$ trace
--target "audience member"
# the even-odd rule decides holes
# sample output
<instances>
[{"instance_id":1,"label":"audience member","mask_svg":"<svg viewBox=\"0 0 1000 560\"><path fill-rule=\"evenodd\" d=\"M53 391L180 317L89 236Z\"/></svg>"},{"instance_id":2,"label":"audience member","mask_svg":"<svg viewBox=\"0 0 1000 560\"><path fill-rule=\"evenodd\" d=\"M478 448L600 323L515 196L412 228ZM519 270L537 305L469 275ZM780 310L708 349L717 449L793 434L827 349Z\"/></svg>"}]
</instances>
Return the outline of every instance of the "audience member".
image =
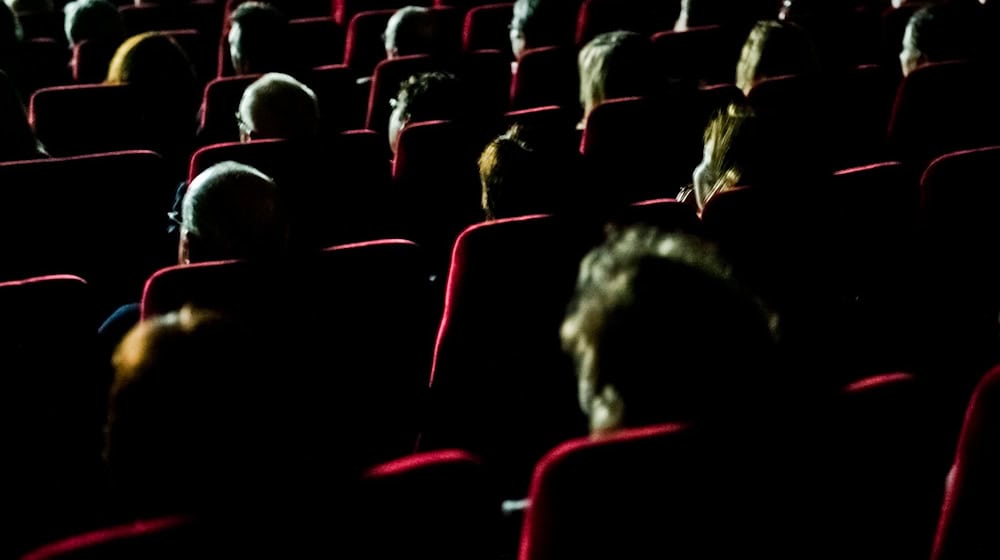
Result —
<instances>
[{"instance_id":1,"label":"audience member","mask_svg":"<svg viewBox=\"0 0 1000 560\"><path fill-rule=\"evenodd\" d=\"M498 219L553 211L557 201L556 190L560 182L560 171L556 154L543 152L530 146L523 137L521 126L515 126L492 141L484 150L479 159L479 170L482 189L482 207L487 221Z\"/></svg>"},{"instance_id":2,"label":"audience member","mask_svg":"<svg viewBox=\"0 0 1000 560\"><path fill-rule=\"evenodd\" d=\"M905 29L900 56L901 69L904 77L920 66L931 63L970 58L975 54L972 44L974 32L971 21L965 17L967 13L961 7L950 5L931 5L920 9L911 17Z\"/></svg>"},{"instance_id":3,"label":"audience member","mask_svg":"<svg viewBox=\"0 0 1000 560\"><path fill-rule=\"evenodd\" d=\"M289 49L290 40L287 17L275 7L265 2L251 1L240 4L229 16L228 44L233 70L238 75L253 74L277 71L288 71L291 64Z\"/></svg>"},{"instance_id":4,"label":"audience member","mask_svg":"<svg viewBox=\"0 0 1000 560\"><path fill-rule=\"evenodd\" d=\"M595 435L620 429L674 421L705 420L714 415L740 415L763 402L753 397L768 391L777 375L774 360L777 321L750 292L734 279L733 273L711 245L696 238L662 234L653 229L633 228L617 233L582 259L575 297L561 329L562 344L575 360L579 383L579 401Z\"/></svg>"},{"instance_id":5,"label":"audience member","mask_svg":"<svg viewBox=\"0 0 1000 560\"><path fill-rule=\"evenodd\" d=\"M402 83L398 94L392 102L393 110L390 116L388 129L390 149L395 153L399 134L407 126L413 123L436 120L463 120L466 115L468 100L465 94L464 84L453 74L440 72L431 72L412 76Z\"/></svg>"},{"instance_id":6,"label":"audience member","mask_svg":"<svg viewBox=\"0 0 1000 560\"><path fill-rule=\"evenodd\" d=\"M269 410L259 402L264 389L260 381L269 368L262 358L268 347L255 342L247 329L209 313L187 308L139 324L126 335L113 357L114 377L110 393L106 431L105 456L116 492L125 502L124 507L131 515L147 516L182 513L203 514L219 508L249 506L262 489L259 477L250 474L263 466L257 446L268 439ZM245 483L258 478L250 492Z\"/></svg>"},{"instance_id":7,"label":"audience member","mask_svg":"<svg viewBox=\"0 0 1000 560\"><path fill-rule=\"evenodd\" d=\"M134 89L142 101L141 116L145 124L140 132L142 142L168 159L179 176L186 167L187 161L197 130L197 117L201 97L193 67L188 56L171 36L159 32L150 32L134 36L128 39L119 47L111 61L105 83L112 84L127 84Z\"/></svg>"},{"instance_id":8,"label":"audience member","mask_svg":"<svg viewBox=\"0 0 1000 560\"><path fill-rule=\"evenodd\" d=\"M805 30L794 23L777 21L762 21L757 23L751 31L742 49L736 70L736 84L746 95L758 81L768 78L793 74L816 74L820 68L820 62L814 44Z\"/></svg>"},{"instance_id":9,"label":"audience member","mask_svg":"<svg viewBox=\"0 0 1000 560\"><path fill-rule=\"evenodd\" d=\"M0 130L4 131L0 139L0 161L10 161L35 159L47 157L44 148L35 137L26 115L24 107L13 83L4 71L0 70Z\"/></svg>"},{"instance_id":10,"label":"audience member","mask_svg":"<svg viewBox=\"0 0 1000 560\"><path fill-rule=\"evenodd\" d=\"M120 13L115 5L108 0L75 0L68 3L64 8L65 19L64 24L65 35L71 48L82 41L97 41L105 44L117 46L122 42L125 37L124 25Z\"/></svg>"},{"instance_id":11,"label":"audience member","mask_svg":"<svg viewBox=\"0 0 1000 560\"><path fill-rule=\"evenodd\" d=\"M312 90L288 74L268 73L247 87L240 102L238 114L241 141L246 142L252 139L279 138L294 140L313 140L319 134L319 109L316 95Z\"/></svg>"},{"instance_id":12,"label":"audience member","mask_svg":"<svg viewBox=\"0 0 1000 560\"><path fill-rule=\"evenodd\" d=\"M589 114L597 105L611 99L635 96L646 96L653 93L653 77L649 75L652 57L652 48L649 39L635 32L623 31L616 31L599 35L586 44L580 51L578 58L580 81L580 100L584 114L579 128L583 128Z\"/></svg>"},{"instance_id":13,"label":"audience member","mask_svg":"<svg viewBox=\"0 0 1000 560\"><path fill-rule=\"evenodd\" d=\"M580 2L560 0L517 0L514 5L514 13L509 28L512 51L516 59L520 58L526 50L548 46L572 44L577 12Z\"/></svg>"},{"instance_id":14,"label":"audience member","mask_svg":"<svg viewBox=\"0 0 1000 560\"><path fill-rule=\"evenodd\" d=\"M401 56L420 54L435 54L440 43L440 38L435 36L435 22L433 14L427 7L407 6L397 11L388 21L383 37L387 60Z\"/></svg>"},{"instance_id":15,"label":"audience member","mask_svg":"<svg viewBox=\"0 0 1000 560\"><path fill-rule=\"evenodd\" d=\"M750 107L739 105L730 105L714 116L705 130L703 159L692 174L692 186L681 191L677 199L695 204L700 212L712 197L719 193L741 186L748 186L770 178L777 173L780 163L773 154L774 146L766 140L764 126Z\"/></svg>"},{"instance_id":16,"label":"audience member","mask_svg":"<svg viewBox=\"0 0 1000 560\"><path fill-rule=\"evenodd\" d=\"M215 165L199 174L188 187L181 204L178 260L179 264L225 259L254 258L267 258L282 255L288 247L290 228L277 185L272 179L252 167L234 162L225 162Z\"/></svg>"}]
</instances>

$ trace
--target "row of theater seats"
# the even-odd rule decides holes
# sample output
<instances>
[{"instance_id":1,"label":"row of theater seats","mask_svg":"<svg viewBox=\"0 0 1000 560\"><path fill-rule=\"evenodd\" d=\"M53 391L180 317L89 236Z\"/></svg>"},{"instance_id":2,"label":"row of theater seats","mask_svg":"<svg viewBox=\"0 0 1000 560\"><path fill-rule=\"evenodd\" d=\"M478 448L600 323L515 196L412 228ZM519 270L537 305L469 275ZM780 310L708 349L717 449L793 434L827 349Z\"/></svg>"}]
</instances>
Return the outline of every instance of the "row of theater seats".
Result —
<instances>
[{"instance_id":1,"label":"row of theater seats","mask_svg":"<svg viewBox=\"0 0 1000 560\"><path fill-rule=\"evenodd\" d=\"M948 465L940 455L939 411L929 404L928 389L909 374L897 373L866 378L846 386L833 398L828 433L813 431L809 435L826 447L814 458L808 445L799 445L789 462L776 461L764 425L744 430L741 444L679 424L632 429L605 438L571 440L550 451L535 466L518 554L520 560L542 560L572 557L695 557L735 551L766 551L774 557L796 557L804 551L823 548L817 557L892 558L928 558ZM351 513L367 537L363 557L382 558L397 554L446 558L496 558L498 512L489 464L464 451L444 450L407 456L367 470L361 506ZM934 547L934 559L967 558L970 552L997 549L989 528L996 495L995 468L996 394L1000 369L985 377L970 405ZM23 557L31 560L89 558L170 558L196 551L230 554L254 545L245 533L233 538L192 518L169 516L110 528L51 543ZM811 459L830 460L819 473L795 472Z\"/></svg>"},{"instance_id":2,"label":"row of theater seats","mask_svg":"<svg viewBox=\"0 0 1000 560\"><path fill-rule=\"evenodd\" d=\"M5 279L66 271L81 274L119 302L131 296L142 277L171 260L172 249L163 246L164 214L175 194L160 157L148 152L119 153L0 164L0 176L9 187L8 206L17 209L5 223L9 239L19 240L5 247ZM479 220L478 180L472 157L467 166L455 170L454 155L462 152L463 136L446 123L431 123L406 128L394 168L389 166L383 137L372 131L344 132L321 159L279 140L216 144L200 149L190 160L189 179L215 162L234 160L253 165L277 177L293 177L307 168L320 196L329 198L318 210L336 218L323 221L330 229L320 233L321 244L356 241L388 234L409 237L421 228L394 225L393 204L407 197L413 205L423 201L423 210L410 212L411 222L447 224L435 240L443 250L462 227ZM839 178L880 173L870 186L831 191L828 198L848 202L848 208L872 210L863 223L908 233L921 199L927 211L964 204L971 189L989 180L985 164L949 164L973 159L973 155L954 155L935 163L925 177L921 196L912 169L898 163L876 164L863 173L843 172ZM657 183L638 183L633 192L616 192L615 182L604 186L622 201L646 199L664 190L667 176L679 181L696 162L677 166L671 171L658 160L635 158L635 154L651 154L644 146L664 146L654 140L615 133L644 121L647 105L640 100L611 102L596 108L584 137L584 156L593 169L629 170L635 177L659 177ZM552 137L573 138L572 117L557 106L510 113L505 126L516 122L551 131ZM978 189L976 209L991 209L989 189ZM995 148L970 152L988 162L995 161ZM960 177L937 178L945 167ZM774 86L794 85L795 79L774 81ZM943 135L933 139L938 142L950 141ZM955 110L966 110L965 105L955 104Z\"/></svg>"}]
</instances>

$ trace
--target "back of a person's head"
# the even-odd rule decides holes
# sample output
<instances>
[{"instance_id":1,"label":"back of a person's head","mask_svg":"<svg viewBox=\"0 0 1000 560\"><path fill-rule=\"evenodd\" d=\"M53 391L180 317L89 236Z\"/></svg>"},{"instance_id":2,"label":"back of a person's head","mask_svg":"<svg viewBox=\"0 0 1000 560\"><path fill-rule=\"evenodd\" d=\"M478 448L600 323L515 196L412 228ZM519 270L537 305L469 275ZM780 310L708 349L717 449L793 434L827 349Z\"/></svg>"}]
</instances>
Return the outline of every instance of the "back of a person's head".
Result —
<instances>
[{"instance_id":1,"label":"back of a person's head","mask_svg":"<svg viewBox=\"0 0 1000 560\"><path fill-rule=\"evenodd\" d=\"M288 65L288 43L289 39L288 19L282 12L267 2L252 1L240 4L229 16L229 31L228 40L233 67L237 74L250 74L284 70Z\"/></svg>"},{"instance_id":2,"label":"back of a person's head","mask_svg":"<svg viewBox=\"0 0 1000 560\"><path fill-rule=\"evenodd\" d=\"M576 12L579 2L569 2L565 0L516 0L513 9L514 13L510 26L512 37L518 38L521 48L514 51L555 45L568 44L572 42L573 25L575 21Z\"/></svg>"},{"instance_id":3,"label":"back of a person's head","mask_svg":"<svg viewBox=\"0 0 1000 560\"><path fill-rule=\"evenodd\" d=\"M402 83L396 99L398 103L403 105L407 121L411 123L435 120L459 120L466 115L466 107L469 101L465 95L464 83L453 74L442 72L429 72L412 76Z\"/></svg>"},{"instance_id":4,"label":"back of a person's head","mask_svg":"<svg viewBox=\"0 0 1000 560\"><path fill-rule=\"evenodd\" d=\"M54 11L54 5L53 0L5 0L5 2L14 12L19 14L26 13L50 13Z\"/></svg>"},{"instance_id":5,"label":"back of a person's head","mask_svg":"<svg viewBox=\"0 0 1000 560\"><path fill-rule=\"evenodd\" d=\"M217 164L199 174L190 184L182 202L181 217L181 241L179 262L194 262L225 259L276 257L282 255L288 247L289 225L278 187L272 179L250 166L230 161Z\"/></svg>"},{"instance_id":6,"label":"back of a person's head","mask_svg":"<svg viewBox=\"0 0 1000 560\"><path fill-rule=\"evenodd\" d=\"M117 7L108 0L75 0L64 6L64 29L67 40L71 46L85 40L113 44L121 42L125 34L123 21Z\"/></svg>"},{"instance_id":7,"label":"back of a person's head","mask_svg":"<svg viewBox=\"0 0 1000 560\"><path fill-rule=\"evenodd\" d=\"M320 116L317 98L312 90L288 74L270 73L263 76L246 88L239 106L241 133L245 139L281 138L299 140L315 138L318 133Z\"/></svg>"},{"instance_id":8,"label":"back of a person's head","mask_svg":"<svg viewBox=\"0 0 1000 560\"><path fill-rule=\"evenodd\" d=\"M652 93L652 79L651 73L652 47L647 37L631 31L615 31L599 35L586 44L580 51L578 61L580 80L580 99L586 116L599 104L611 99L635 96L645 96Z\"/></svg>"},{"instance_id":9,"label":"back of a person's head","mask_svg":"<svg viewBox=\"0 0 1000 560\"><path fill-rule=\"evenodd\" d=\"M547 154L528 145L521 136L519 127L514 127L488 144L479 158L479 168L482 191L482 206L487 220L506 218L550 211L554 204L555 189L559 183L557 169L558 163L553 154Z\"/></svg>"},{"instance_id":10,"label":"back of a person's head","mask_svg":"<svg viewBox=\"0 0 1000 560\"><path fill-rule=\"evenodd\" d=\"M732 104L719 111L710 121L704 133L704 158L693 174L694 193L699 207L703 208L711 198L721 192L740 186L763 186L762 183L770 183L780 171L777 149L766 125L749 106Z\"/></svg>"},{"instance_id":11,"label":"back of a person's head","mask_svg":"<svg viewBox=\"0 0 1000 560\"><path fill-rule=\"evenodd\" d=\"M419 54L435 54L437 44L440 40L435 33L435 19L432 12L428 8L415 6L407 6L397 11L388 21L384 36L387 55L391 57Z\"/></svg>"},{"instance_id":12,"label":"back of a person's head","mask_svg":"<svg viewBox=\"0 0 1000 560\"><path fill-rule=\"evenodd\" d=\"M128 84L154 92L168 91L173 92L191 90L195 84L195 77L193 67L187 54L173 38L167 34L158 32L148 32L131 37L120 45L110 63L106 83L113 84Z\"/></svg>"},{"instance_id":13,"label":"back of a person's head","mask_svg":"<svg viewBox=\"0 0 1000 560\"><path fill-rule=\"evenodd\" d=\"M44 155L44 151L34 135L33 131L28 121L24 106L13 83L6 74L0 69L0 129L3 133L0 137L0 161L10 161L26 159L34 159Z\"/></svg>"},{"instance_id":14,"label":"back of a person's head","mask_svg":"<svg viewBox=\"0 0 1000 560\"><path fill-rule=\"evenodd\" d=\"M253 386L270 365L260 359L267 349L254 341L249 330L216 314L188 308L144 321L129 331L113 355L114 377L110 392L104 455L117 488L139 510L147 514L188 512L234 496L239 488L235 481L258 466L249 463L254 437L266 442L266 436L256 428L263 427L267 413L257 400L261 392Z\"/></svg>"},{"instance_id":15,"label":"back of a person's head","mask_svg":"<svg viewBox=\"0 0 1000 560\"><path fill-rule=\"evenodd\" d=\"M973 41L978 40L976 23L971 16L974 12L969 7L951 3L927 5L914 13L908 23L904 40L904 50L910 49L925 62L939 62L971 58L976 55Z\"/></svg>"},{"instance_id":16,"label":"back of a person's head","mask_svg":"<svg viewBox=\"0 0 1000 560\"><path fill-rule=\"evenodd\" d=\"M736 85L747 94L755 83L767 78L788 75L816 74L820 69L820 61L814 44L807 31L795 23L778 21L760 21L752 29L742 49L736 71Z\"/></svg>"},{"instance_id":17,"label":"back of a person's head","mask_svg":"<svg viewBox=\"0 0 1000 560\"><path fill-rule=\"evenodd\" d=\"M697 238L660 232L646 227L614 232L606 243L592 251L582 260L575 297L561 330L563 345L575 360L580 381L580 403L590 417L593 432L673 421L705 420L717 415L746 413L759 403L754 394L764 390L775 377L772 360L776 341L773 316L734 277L730 268L711 245Z\"/></svg>"}]
</instances>

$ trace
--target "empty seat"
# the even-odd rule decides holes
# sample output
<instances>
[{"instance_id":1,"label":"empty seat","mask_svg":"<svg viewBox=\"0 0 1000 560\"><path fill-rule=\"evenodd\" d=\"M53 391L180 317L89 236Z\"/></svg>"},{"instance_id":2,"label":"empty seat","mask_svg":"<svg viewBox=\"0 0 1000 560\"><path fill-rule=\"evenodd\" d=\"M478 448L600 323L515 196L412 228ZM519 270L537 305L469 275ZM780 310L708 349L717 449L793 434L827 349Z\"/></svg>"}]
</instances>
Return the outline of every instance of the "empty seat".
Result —
<instances>
[{"instance_id":1,"label":"empty seat","mask_svg":"<svg viewBox=\"0 0 1000 560\"><path fill-rule=\"evenodd\" d=\"M550 105L557 105L569 108L580 107L579 94L579 83L576 50L568 47L543 47L529 50L523 53L512 78L510 108L514 110Z\"/></svg>"},{"instance_id":2,"label":"empty seat","mask_svg":"<svg viewBox=\"0 0 1000 560\"><path fill-rule=\"evenodd\" d=\"M410 453L415 443L419 407L424 395L433 331L428 278L421 249L409 241L389 240L342 246L278 263L222 262L164 268L148 279L142 301L142 317L168 312L189 303L204 308L219 310L268 330L276 345L290 344L289 371L296 371L294 382L282 372L269 372L283 381L278 387L312 423L302 425L303 434L312 434L315 439L305 438L321 457L330 457L330 450L340 449L352 456L338 459L369 465Z\"/></svg>"},{"instance_id":3,"label":"empty seat","mask_svg":"<svg viewBox=\"0 0 1000 560\"><path fill-rule=\"evenodd\" d=\"M347 65L336 64L315 67L302 79L313 90L318 99L320 108L321 130L328 134L345 130L363 129L366 117L369 89L368 84L358 84L354 73Z\"/></svg>"},{"instance_id":4,"label":"empty seat","mask_svg":"<svg viewBox=\"0 0 1000 560\"><path fill-rule=\"evenodd\" d=\"M563 440L586 433L586 419L578 408L575 373L570 358L562 352L558 333L576 282L580 258L603 238L601 226L574 226L552 218L535 216L500 220L471 227L462 232L455 243L448 279L445 307L438 336L431 385L429 420L420 444L425 449L460 447L480 455L495 471L503 497L524 497L533 464L549 449Z\"/></svg>"},{"instance_id":5,"label":"empty seat","mask_svg":"<svg viewBox=\"0 0 1000 560\"><path fill-rule=\"evenodd\" d=\"M476 456L457 450L446 450L407 456L369 469L365 474L360 513L362 541L367 555L373 558L413 557L450 559L483 558L496 556L496 526L499 520L500 507L487 474L487 469Z\"/></svg>"},{"instance_id":6,"label":"empty seat","mask_svg":"<svg viewBox=\"0 0 1000 560\"><path fill-rule=\"evenodd\" d=\"M436 261L446 262L451 243L464 228L482 220L481 191L476 163L479 154L485 143L476 133L461 124L448 121L431 121L407 126L401 132L393 165L393 198L398 208L398 223L406 237L417 239L432 252Z\"/></svg>"},{"instance_id":7,"label":"empty seat","mask_svg":"<svg viewBox=\"0 0 1000 560\"><path fill-rule=\"evenodd\" d=\"M954 151L1000 144L1000 117L985 109L991 106L994 88L988 79L989 71L967 62L943 62L919 67L907 76L899 86L888 127L887 142L892 155L919 170L935 157Z\"/></svg>"},{"instance_id":8,"label":"empty seat","mask_svg":"<svg viewBox=\"0 0 1000 560\"><path fill-rule=\"evenodd\" d=\"M531 486L530 502L522 532L520 560L544 560L562 558L711 558L765 552L770 558L796 557L789 553L802 535L785 520L790 509L784 497L794 478L793 466L780 464L767 445L754 445L764 438L748 429L740 439L711 435L676 423L621 431L604 437L573 440L553 449L537 464ZM777 472L769 473L766 464L770 463Z\"/></svg>"},{"instance_id":9,"label":"empty seat","mask_svg":"<svg viewBox=\"0 0 1000 560\"><path fill-rule=\"evenodd\" d=\"M293 49L294 55L300 60L299 66L310 68L333 64L339 64L343 61L345 40L343 28L339 25L329 16L294 19L289 22L289 33L295 43Z\"/></svg>"},{"instance_id":10,"label":"empty seat","mask_svg":"<svg viewBox=\"0 0 1000 560\"><path fill-rule=\"evenodd\" d=\"M3 264L2 277L8 279L40 274L71 273L87 278L94 290L99 313L109 313L112 307L137 298L144 278L155 269L175 259L176 247L170 247L165 235L167 222L165 214L175 194L162 158L153 153L136 151L118 153L0 164L0 181L8 188L7 206L11 214L0 228L7 240L0 253Z\"/></svg>"},{"instance_id":11,"label":"empty seat","mask_svg":"<svg viewBox=\"0 0 1000 560\"><path fill-rule=\"evenodd\" d=\"M500 3L477 6L469 10L466 14L463 27L463 50L470 51L488 49L500 51L510 58L511 55L511 45L508 28L513 16L513 3Z\"/></svg>"},{"instance_id":12,"label":"empty seat","mask_svg":"<svg viewBox=\"0 0 1000 560\"><path fill-rule=\"evenodd\" d=\"M831 439L820 460L817 483L828 494L827 521L831 556L874 559L889 556L903 558L926 558L929 554L954 441L954 425L944 413L946 401L932 384L905 373L888 373L864 378L847 384L835 398L832 412L825 420Z\"/></svg>"},{"instance_id":13,"label":"empty seat","mask_svg":"<svg viewBox=\"0 0 1000 560\"><path fill-rule=\"evenodd\" d=\"M100 519L101 469L98 452L101 444L101 429L105 416L105 398L108 388L107 371L97 359L94 294L85 281L76 276L56 275L0 283L0 367L4 372L0 393L0 432L6 444L5 475L0 485L4 498L0 511L10 519L9 531L0 545L4 557L16 557L28 547L79 530Z\"/></svg>"},{"instance_id":14,"label":"empty seat","mask_svg":"<svg viewBox=\"0 0 1000 560\"><path fill-rule=\"evenodd\" d=\"M686 106L681 99L674 102L647 98L626 98L607 101L595 107L588 118L582 141L582 150L588 174L595 178L593 185L595 199L629 203L649 199L674 196L682 186L690 182L691 171L697 166L702 149L700 119L692 118L693 98Z\"/></svg>"},{"instance_id":15,"label":"empty seat","mask_svg":"<svg viewBox=\"0 0 1000 560\"><path fill-rule=\"evenodd\" d=\"M235 116L239 109L239 103L246 88L260 77L260 73L251 75L219 77L212 80L205 86L202 101L200 129L198 135L199 143L203 145L220 142L235 141L240 139L239 129Z\"/></svg>"},{"instance_id":16,"label":"empty seat","mask_svg":"<svg viewBox=\"0 0 1000 560\"><path fill-rule=\"evenodd\" d=\"M29 104L29 120L38 138L53 156L67 156L133 149L165 150L172 153L191 140L196 123L193 108L190 124L182 120L170 119L166 115L177 115L181 106L165 112L163 107L150 106L139 92L127 85L82 84L42 88L32 95Z\"/></svg>"},{"instance_id":17,"label":"empty seat","mask_svg":"<svg viewBox=\"0 0 1000 560\"><path fill-rule=\"evenodd\" d=\"M20 44L17 59L10 70L13 76L18 82L22 93L26 96L40 88L70 83L69 63L69 51L64 45L54 39L48 38L37 38L29 41L25 41Z\"/></svg>"},{"instance_id":18,"label":"empty seat","mask_svg":"<svg viewBox=\"0 0 1000 560\"><path fill-rule=\"evenodd\" d=\"M349 67L359 76L370 76L379 62L385 59L386 55L384 40L382 36L390 18L395 13L396 9L362 11L351 17L347 26L345 50L343 63Z\"/></svg>"},{"instance_id":19,"label":"empty seat","mask_svg":"<svg viewBox=\"0 0 1000 560\"><path fill-rule=\"evenodd\" d=\"M947 560L963 558L990 558L1000 552L1000 546L995 529L1000 521L1000 512L997 508L1000 491L997 475L1000 456L997 446L1000 436L997 412L1000 408L998 389L1000 385L1000 367L994 367L982 378L968 403L952 468L948 476L947 486L931 557L935 560Z\"/></svg>"}]
</instances>

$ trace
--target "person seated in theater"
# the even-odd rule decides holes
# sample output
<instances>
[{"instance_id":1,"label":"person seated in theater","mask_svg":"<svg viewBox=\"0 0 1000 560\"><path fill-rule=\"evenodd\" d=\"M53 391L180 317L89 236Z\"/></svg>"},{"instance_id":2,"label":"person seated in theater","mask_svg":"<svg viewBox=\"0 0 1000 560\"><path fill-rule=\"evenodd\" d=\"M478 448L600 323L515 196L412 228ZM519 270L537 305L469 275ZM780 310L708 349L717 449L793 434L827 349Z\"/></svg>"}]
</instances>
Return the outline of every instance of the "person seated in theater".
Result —
<instances>
[{"instance_id":1,"label":"person seated in theater","mask_svg":"<svg viewBox=\"0 0 1000 560\"><path fill-rule=\"evenodd\" d=\"M158 32L149 32L133 36L120 45L110 62L105 83L113 85L129 85L141 102L143 126L135 139L142 147L156 151L167 159L173 172L179 177L186 171L188 157L193 146L198 125L198 113L201 95L194 69L188 55L169 34Z\"/></svg>"},{"instance_id":2,"label":"person seated in theater","mask_svg":"<svg viewBox=\"0 0 1000 560\"><path fill-rule=\"evenodd\" d=\"M170 515L183 515L203 530L190 556L203 556L206 544L220 547L218 556L228 556L244 545L248 548L237 556L326 556L331 532L347 537L349 521L317 513L325 502L346 505L361 468L347 449L351 438L337 435L335 461L316 451L315 441L333 434L313 414L319 407L315 385L278 374L289 367L297 371L310 367L314 348L281 331L295 329L297 325L253 321L237 309L230 315L188 307L143 321L132 329L114 351L105 431L104 456L120 518L127 521Z\"/></svg>"},{"instance_id":3,"label":"person seated in theater","mask_svg":"<svg viewBox=\"0 0 1000 560\"><path fill-rule=\"evenodd\" d=\"M754 26L742 48L736 69L735 84L747 95L755 84L767 78L789 75L814 75L820 72L820 60L815 47L808 33L801 27L791 22L775 21L761 21Z\"/></svg>"},{"instance_id":4,"label":"person seated in theater","mask_svg":"<svg viewBox=\"0 0 1000 560\"><path fill-rule=\"evenodd\" d=\"M563 198L558 195L559 186L566 181L566 174L573 162L559 158L562 154L533 145L523 127L516 125L494 140L483 150L478 162L482 192L481 201L486 221L532 214L555 212Z\"/></svg>"},{"instance_id":5,"label":"person seated in theater","mask_svg":"<svg viewBox=\"0 0 1000 560\"><path fill-rule=\"evenodd\" d=\"M509 28L511 47L515 60L519 60L525 51L536 48L573 44L577 11L582 2L559 0L516 0L513 9L513 15Z\"/></svg>"},{"instance_id":6,"label":"person seated in theater","mask_svg":"<svg viewBox=\"0 0 1000 560\"><path fill-rule=\"evenodd\" d=\"M200 173L187 188L181 204L178 253L178 264L229 259L265 259L284 255L289 245L290 226L279 188L272 179L250 166L230 161L217 164Z\"/></svg>"},{"instance_id":7,"label":"person seated in theater","mask_svg":"<svg viewBox=\"0 0 1000 560\"><path fill-rule=\"evenodd\" d=\"M615 31L599 35L586 44L579 52L578 59L580 82L580 100L583 111L583 118L577 128L585 129L586 120L595 107L608 100L619 98L638 96L647 96L653 93L653 80L649 72L652 60L652 46L647 37L631 31Z\"/></svg>"},{"instance_id":8,"label":"person seated in theater","mask_svg":"<svg viewBox=\"0 0 1000 560\"><path fill-rule=\"evenodd\" d=\"M579 403L595 436L626 428L671 422L699 422L768 412L757 408L770 397L780 374L775 362L777 338L775 316L735 278L731 267L721 258L714 247L701 239L677 234L663 234L652 228L635 227L611 233L609 240L586 255L581 263L575 295L561 329L562 344L576 364Z\"/></svg>"},{"instance_id":9,"label":"person seated in theater","mask_svg":"<svg viewBox=\"0 0 1000 560\"><path fill-rule=\"evenodd\" d=\"M955 5L930 5L922 8L912 15L905 29L899 58L903 75L907 76L916 69L927 64L941 62L973 58L977 55L974 43L976 33L975 22L970 18L971 8Z\"/></svg>"},{"instance_id":10,"label":"person seated in theater","mask_svg":"<svg viewBox=\"0 0 1000 560\"><path fill-rule=\"evenodd\" d=\"M290 72L296 68L290 49L290 41L288 17L268 2L251 1L242 3L229 15L227 39L232 67L236 75L256 74L270 72Z\"/></svg>"},{"instance_id":11,"label":"person seated in theater","mask_svg":"<svg viewBox=\"0 0 1000 560\"><path fill-rule=\"evenodd\" d=\"M241 497L241 481L261 466L253 456L255 438L266 441L268 414L260 402L263 392L258 380L266 347L254 342L249 331L215 314L188 308L140 323L129 331L113 355L114 374L109 397L104 455L116 495L122 497L124 514L143 517L178 513L203 514L237 500L247 506L260 489Z\"/></svg>"},{"instance_id":12,"label":"person seated in theater","mask_svg":"<svg viewBox=\"0 0 1000 560\"><path fill-rule=\"evenodd\" d=\"M703 158L692 174L692 184L682 189L676 198L694 205L699 213L718 194L740 187L753 187L785 199L790 205L795 196L801 204L812 192L804 185L822 185L833 171L827 157L814 149L817 132L809 129L812 123L792 122L761 117L749 105L731 104L714 115L704 132Z\"/></svg>"},{"instance_id":13,"label":"person seated in theater","mask_svg":"<svg viewBox=\"0 0 1000 560\"><path fill-rule=\"evenodd\" d=\"M241 141L246 142L257 139L280 138L298 141L312 141L319 135L320 115L317 97L312 90L291 76L279 73L268 73L247 87L241 99L237 115Z\"/></svg>"},{"instance_id":14,"label":"person seated in theater","mask_svg":"<svg viewBox=\"0 0 1000 560\"><path fill-rule=\"evenodd\" d=\"M464 120L467 116L468 100L463 82L453 74L442 72L429 72L412 76L403 82L397 95L391 102L392 110L389 118L388 135L389 143L392 153L396 152L399 135L409 124L437 120Z\"/></svg>"},{"instance_id":15,"label":"person seated in theater","mask_svg":"<svg viewBox=\"0 0 1000 560\"><path fill-rule=\"evenodd\" d=\"M64 8L64 31L70 48L85 40L98 42L116 47L125 39L124 25L120 13L115 5L108 0L75 0L68 3Z\"/></svg>"},{"instance_id":16,"label":"person seated in theater","mask_svg":"<svg viewBox=\"0 0 1000 560\"><path fill-rule=\"evenodd\" d=\"M439 51L440 39L436 37L435 28L435 20L432 11L426 7L408 6L398 10L389 20L383 35L385 50L387 60L403 56L421 54L435 54Z\"/></svg>"}]
</instances>

